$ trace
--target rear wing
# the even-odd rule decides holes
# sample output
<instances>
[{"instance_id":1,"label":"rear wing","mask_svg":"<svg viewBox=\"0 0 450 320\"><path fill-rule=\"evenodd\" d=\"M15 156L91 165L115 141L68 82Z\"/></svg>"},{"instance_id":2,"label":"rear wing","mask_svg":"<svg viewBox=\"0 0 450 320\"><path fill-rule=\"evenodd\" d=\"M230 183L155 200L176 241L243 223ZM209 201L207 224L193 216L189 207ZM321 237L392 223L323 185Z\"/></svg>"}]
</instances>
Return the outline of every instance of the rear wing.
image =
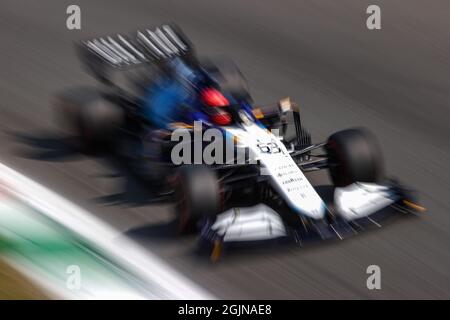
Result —
<instances>
[{"instance_id":1,"label":"rear wing","mask_svg":"<svg viewBox=\"0 0 450 320\"><path fill-rule=\"evenodd\" d=\"M114 36L109 36L96 38L81 42L78 46L78 52L82 61L88 68L90 72L100 80L107 81L108 66L117 69L125 69L145 63L156 63L170 59L176 56L183 56L193 52L193 48L190 42L181 30L176 25L164 24L153 30L146 29L136 31L135 35L131 37L118 34Z\"/></svg>"}]
</instances>

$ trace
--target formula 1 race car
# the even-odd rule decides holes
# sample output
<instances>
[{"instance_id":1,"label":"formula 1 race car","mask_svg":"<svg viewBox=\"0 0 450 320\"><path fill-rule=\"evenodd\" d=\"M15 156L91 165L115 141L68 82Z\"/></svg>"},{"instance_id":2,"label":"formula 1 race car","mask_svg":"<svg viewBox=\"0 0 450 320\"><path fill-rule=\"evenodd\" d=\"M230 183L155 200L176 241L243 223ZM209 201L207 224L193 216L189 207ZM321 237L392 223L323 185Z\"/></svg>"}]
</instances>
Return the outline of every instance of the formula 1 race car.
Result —
<instances>
[{"instance_id":1,"label":"formula 1 race car","mask_svg":"<svg viewBox=\"0 0 450 320\"><path fill-rule=\"evenodd\" d=\"M343 238L364 229L366 225L379 225L380 219L392 214L394 209L401 212L414 212L424 210L416 203L411 191L384 177L381 151L374 137L366 129L349 129L332 134L326 142L312 143L310 135L302 125L299 107L287 98L271 106L257 107L252 103L245 80L236 66L229 62L212 63L202 61L196 57L192 45L176 26L165 24L152 31L148 30L138 31L133 38L120 35L84 41L76 47L86 68L105 86L100 89L83 87L71 89L56 95L56 105L66 124L78 137L82 147L93 149L107 146L122 155L140 175L166 194L171 194L180 231L200 231L201 239L214 244L214 256L224 243L236 243L274 239L291 239L299 244L311 236L326 238ZM183 71L187 75L182 77L191 96L199 97L184 102L177 115L165 128L155 127L145 115L148 111L144 97L145 89L158 78L178 78ZM306 172L327 169L333 185L331 200L325 200L307 178ZM112 80L112 75L117 69L121 73L134 72L130 76L132 89L126 89ZM176 67L180 61L185 64L181 70Z\"/></svg>"}]
</instances>

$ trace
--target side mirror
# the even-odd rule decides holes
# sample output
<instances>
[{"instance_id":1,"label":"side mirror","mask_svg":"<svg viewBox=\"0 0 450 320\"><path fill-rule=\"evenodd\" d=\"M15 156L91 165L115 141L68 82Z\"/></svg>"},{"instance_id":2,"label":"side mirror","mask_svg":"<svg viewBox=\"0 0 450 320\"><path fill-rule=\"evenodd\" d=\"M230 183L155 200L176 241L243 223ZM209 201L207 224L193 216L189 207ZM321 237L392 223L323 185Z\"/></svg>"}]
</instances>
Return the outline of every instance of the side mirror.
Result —
<instances>
[{"instance_id":1,"label":"side mirror","mask_svg":"<svg viewBox=\"0 0 450 320\"><path fill-rule=\"evenodd\" d=\"M290 97L285 97L287 98L280 99L278 105L280 110L283 114L289 111L299 112L299 108L297 104L290 99Z\"/></svg>"}]
</instances>

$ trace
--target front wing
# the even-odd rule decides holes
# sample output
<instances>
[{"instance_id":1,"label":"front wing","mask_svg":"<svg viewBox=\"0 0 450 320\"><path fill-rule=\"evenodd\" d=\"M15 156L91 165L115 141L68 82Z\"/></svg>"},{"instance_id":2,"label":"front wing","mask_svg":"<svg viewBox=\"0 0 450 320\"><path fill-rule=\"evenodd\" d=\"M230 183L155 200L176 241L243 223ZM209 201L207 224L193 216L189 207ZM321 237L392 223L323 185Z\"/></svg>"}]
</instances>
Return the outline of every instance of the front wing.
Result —
<instances>
[{"instance_id":1,"label":"front wing","mask_svg":"<svg viewBox=\"0 0 450 320\"><path fill-rule=\"evenodd\" d=\"M273 241L285 241L301 245L309 241L329 239L343 239L356 234L369 227L381 227L387 218L406 213L417 213L426 210L414 203L411 191L395 183L382 185L370 183L355 183L344 188L335 188L333 200L328 206L331 215L323 219L302 218L298 216L298 224L287 223L275 209L263 204L259 204L253 207L233 208L218 215L215 221L207 221L202 228L201 237L202 243L213 243L216 251L218 246L239 246L251 243Z\"/></svg>"}]
</instances>

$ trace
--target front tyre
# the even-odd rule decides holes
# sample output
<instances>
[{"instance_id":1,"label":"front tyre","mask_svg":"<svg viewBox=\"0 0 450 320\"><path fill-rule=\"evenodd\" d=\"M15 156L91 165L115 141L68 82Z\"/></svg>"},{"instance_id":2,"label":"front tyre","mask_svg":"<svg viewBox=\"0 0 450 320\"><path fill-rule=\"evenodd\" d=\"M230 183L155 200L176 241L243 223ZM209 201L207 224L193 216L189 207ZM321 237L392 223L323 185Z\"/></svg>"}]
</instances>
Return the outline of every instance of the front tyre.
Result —
<instances>
[{"instance_id":1,"label":"front tyre","mask_svg":"<svg viewBox=\"0 0 450 320\"><path fill-rule=\"evenodd\" d=\"M330 136L325 147L328 157L329 169L329 173L335 187L343 187L351 184L355 182L377 182L383 177L383 161L381 151L375 138L367 129L348 129L336 133Z\"/></svg>"},{"instance_id":2,"label":"front tyre","mask_svg":"<svg viewBox=\"0 0 450 320\"><path fill-rule=\"evenodd\" d=\"M194 232L200 219L205 218L214 219L219 212L221 201L219 181L215 172L206 166L200 165L187 165L179 168L173 181L174 187L175 207L179 231L182 233Z\"/></svg>"}]
</instances>

